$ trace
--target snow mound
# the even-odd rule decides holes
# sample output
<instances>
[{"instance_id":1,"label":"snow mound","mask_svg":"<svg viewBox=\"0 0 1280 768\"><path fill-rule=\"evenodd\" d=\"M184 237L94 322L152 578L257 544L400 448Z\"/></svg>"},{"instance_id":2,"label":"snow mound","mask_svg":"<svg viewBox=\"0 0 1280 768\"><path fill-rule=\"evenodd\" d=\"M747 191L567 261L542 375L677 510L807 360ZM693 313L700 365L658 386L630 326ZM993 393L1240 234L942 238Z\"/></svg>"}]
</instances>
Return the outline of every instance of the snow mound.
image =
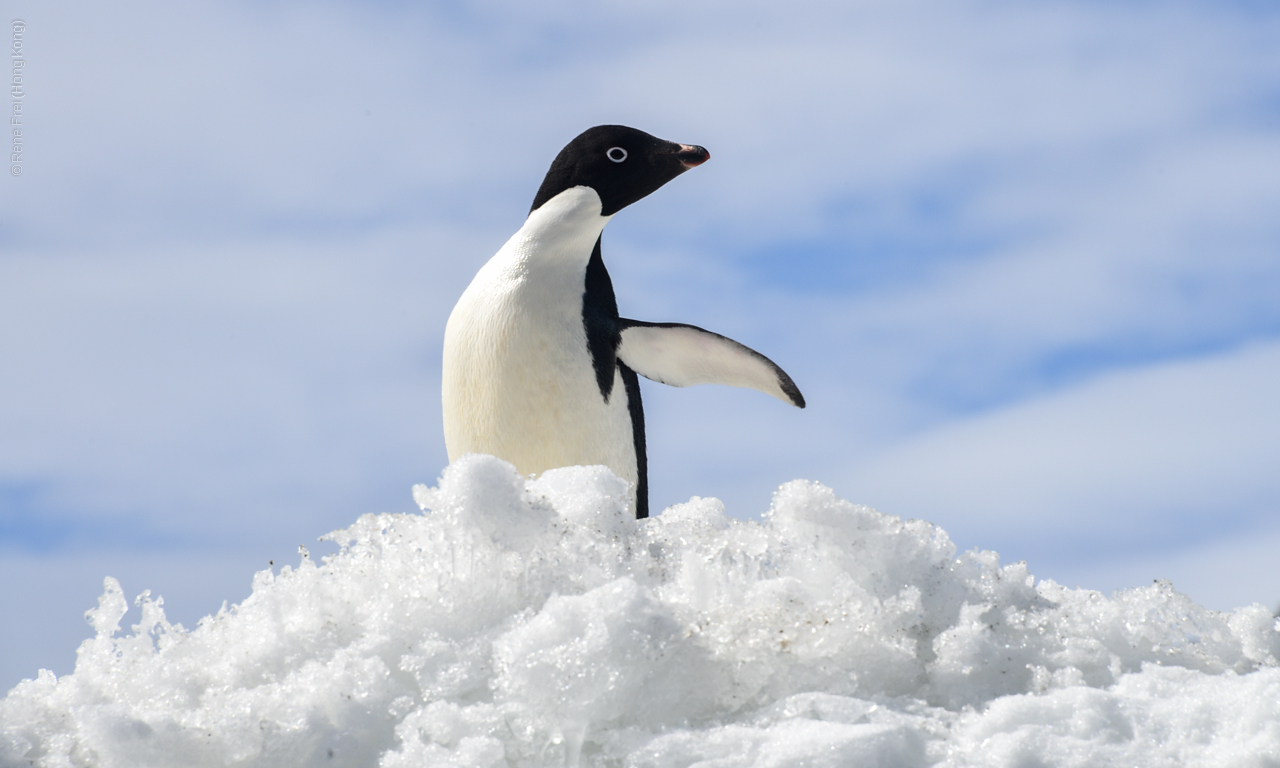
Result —
<instances>
[{"instance_id":1,"label":"snow mound","mask_svg":"<svg viewBox=\"0 0 1280 768\"><path fill-rule=\"evenodd\" d=\"M1256 605L1228 614L1206 610L1163 583L1106 596L1033 579L1022 563L1002 567L995 552L957 552L943 530L847 503L819 484L796 480L779 489L764 523L731 520L718 500L696 498L647 521L630 520L625 484L603 467L562 468L529 482L491 456L468 456L446 469L438 488L414 488L425 515L365 515L348 529L328 535L342 549L317 566L305 553L299 567L256 573L251 597L187 630L166 620L160 598L140 596L141 620L128 635L118 628L128 604L113 578L89 617L97 634L80 647L75 673L58 679L44 670L0 700L0 766L633 766L1072 766L1275 765L1280 759L1280 633L1269 611Z\"/></svg>"}]
</instances>

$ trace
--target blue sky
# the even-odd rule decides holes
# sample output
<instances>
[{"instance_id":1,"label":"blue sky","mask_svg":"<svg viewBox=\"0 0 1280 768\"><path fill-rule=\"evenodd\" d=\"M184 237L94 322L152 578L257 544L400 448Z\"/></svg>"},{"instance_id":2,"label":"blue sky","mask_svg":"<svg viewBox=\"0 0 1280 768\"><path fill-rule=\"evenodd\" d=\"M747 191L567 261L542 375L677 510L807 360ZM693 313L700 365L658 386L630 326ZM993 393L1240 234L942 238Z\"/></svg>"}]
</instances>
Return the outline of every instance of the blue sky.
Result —
<instances>
[{"instance_id":1,"label":"blue sky","mask_svg":"<svg viewBox=\"0 0 1280 768\"><path fill-rule=\"evenodd\" d=\"M408 487L435 479L446 462L439 417L439 350L446 314L475 271L520 224L551 157L583 127L614 121L710 149L713 160L619 215L606 230L604 250L625 316L706 326L762 350L790 371L811 405L801 413L751 391L645 386L655 505L715 495L738 517L760 515L776 485L799 476L825 482L847 499L942 525L962 547L992 548L1041 577L1108 591L1164 578L1209 607L1280 602L1280 403L1280 11L1258 3L925 2L837 4L426 4L7 3L8 16L25 20L26 146L23 174L0 183L0 563L6 626L0 633L0 687L47 667L66 674L105 575L164 596L170 616L187 623L247 595L252 574L365 512L413 510Z\"/></svg>"}]
</instances>

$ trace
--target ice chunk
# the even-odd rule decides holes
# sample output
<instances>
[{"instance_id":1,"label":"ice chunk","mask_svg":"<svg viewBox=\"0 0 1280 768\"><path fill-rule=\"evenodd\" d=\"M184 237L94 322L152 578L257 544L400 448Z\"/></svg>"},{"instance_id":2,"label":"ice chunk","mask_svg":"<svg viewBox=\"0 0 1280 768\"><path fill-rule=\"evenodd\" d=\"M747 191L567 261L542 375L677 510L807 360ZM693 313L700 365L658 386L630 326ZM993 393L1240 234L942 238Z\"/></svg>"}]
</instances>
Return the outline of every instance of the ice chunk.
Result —
<instances>
[{"instance_id":1,"label":"ice chunk","mask_svg":"<svg viewBox=\"0 0 1280 768\"><path fill-rule=\"evenodd\" d=\"M733 520L716 499L694 499L645 521L632 519L625 484L603 467L565 467L531 481L492 456L467 456L447 468L436 488L415 487L423 515L366 515L330 537L341 549L318 565L304 553L298 566L256 574L251 597L186 630L165 620L163 602L144 593L132 632L120 631L128 605L118 584L108 578L98 607L87 614L97 634L80 647L75 673L59 679L43 672L0 699L0 766L278 766L565 765L610 766L1213 765L1266 764L1280 754L1280 634L1270 613L1258 605L1222 615L1197 605L1163 582L1106 596L1035 579L1022 564L1003 566L994 552L957 552L943 530L848 503L820 484L797 480L780 488L763 523Z\"/></svg>"}]
</instances>

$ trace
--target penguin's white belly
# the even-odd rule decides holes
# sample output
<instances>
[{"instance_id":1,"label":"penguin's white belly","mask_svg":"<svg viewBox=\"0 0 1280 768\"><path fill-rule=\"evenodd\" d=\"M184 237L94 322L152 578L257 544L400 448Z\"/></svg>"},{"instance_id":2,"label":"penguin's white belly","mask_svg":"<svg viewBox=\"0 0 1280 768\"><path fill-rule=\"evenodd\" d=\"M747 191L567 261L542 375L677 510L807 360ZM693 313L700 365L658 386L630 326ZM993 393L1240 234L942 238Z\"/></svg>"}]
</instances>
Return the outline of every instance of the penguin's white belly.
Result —
<instances>
[{"instance_id":1,"label":"penguin's white belly","mask_svg":"<svg viewBox=\"0 0 1280 768\"><path fill-rule=\"evenodd\" d=\"M453 310L446 329L444 345L443 408L446 444L451 461L469 452L488 453L513 463L522 474L536 474L555 467L603 464L635 486L639 478L625 385L617 368L608 403L600 391L588 346L581 312L586 264L604 221L595 192L589 194L546 204L551 221L536 220L542 209L478 273ZM590 212L592 218L586 228L575 220Z\"/></svg>"},{"instance_id":2,"label":"penguin's white belly","mask_svg":"<svg viewBox=\"0 0 1280 768\"><path fill-rule=\"evenodd\" d=\"M625 389L620 375L615 369L613 390L607 404L601 394L588 350L579 299L571 311L542 314L541 310L564 307L532 307L520 298L520 286L506 296L496 297L487 291L483 301L461 301L451 316L445 339L444 413L446 442L451 460L470 452L488 453L512 462L522 474L536 474L557 466L605 464L631 483L637 482L634 442Z\"/></svg>"}]
</instances>

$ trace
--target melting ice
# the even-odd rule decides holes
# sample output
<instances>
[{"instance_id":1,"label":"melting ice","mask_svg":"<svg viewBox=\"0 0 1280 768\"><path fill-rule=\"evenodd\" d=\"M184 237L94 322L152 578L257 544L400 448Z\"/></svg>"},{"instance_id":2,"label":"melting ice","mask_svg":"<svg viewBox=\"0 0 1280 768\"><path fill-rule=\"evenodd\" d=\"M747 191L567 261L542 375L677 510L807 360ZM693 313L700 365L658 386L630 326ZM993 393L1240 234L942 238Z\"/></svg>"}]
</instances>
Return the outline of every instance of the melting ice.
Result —
<instances>
[{"instance_id":1,"label":"melting ice","mask_svg":"<svg viewBox=\"0 0 1280 768\"><path fill-rule=\"evenodd\" d=\"M97 636L81 645L74 673L59 679L44 671L0 699L0 766L644 766L1257 766L1280 764L1280 633L1269 611L1257 605L1226 614L1207 610L1162 583L1105 596L1034 579L1021 563L1002 567L995 552L957 552L944 531L843 501L822 485L798 480L780 488L763 523L732 520L715 499L695 499L642 522L630 519L624 483L603 468L565 468L529 482L496 458L471 455L448 467L437 488L415 488L424 515L373 514L328 537L342 548L318 565L305 556L298 567L257 573L250 598L188 629L167 622L160 598L140 597L141 620L127 633L118 626L129 604L112 578L90 617Z\"/></svg>"}]
</instances>

